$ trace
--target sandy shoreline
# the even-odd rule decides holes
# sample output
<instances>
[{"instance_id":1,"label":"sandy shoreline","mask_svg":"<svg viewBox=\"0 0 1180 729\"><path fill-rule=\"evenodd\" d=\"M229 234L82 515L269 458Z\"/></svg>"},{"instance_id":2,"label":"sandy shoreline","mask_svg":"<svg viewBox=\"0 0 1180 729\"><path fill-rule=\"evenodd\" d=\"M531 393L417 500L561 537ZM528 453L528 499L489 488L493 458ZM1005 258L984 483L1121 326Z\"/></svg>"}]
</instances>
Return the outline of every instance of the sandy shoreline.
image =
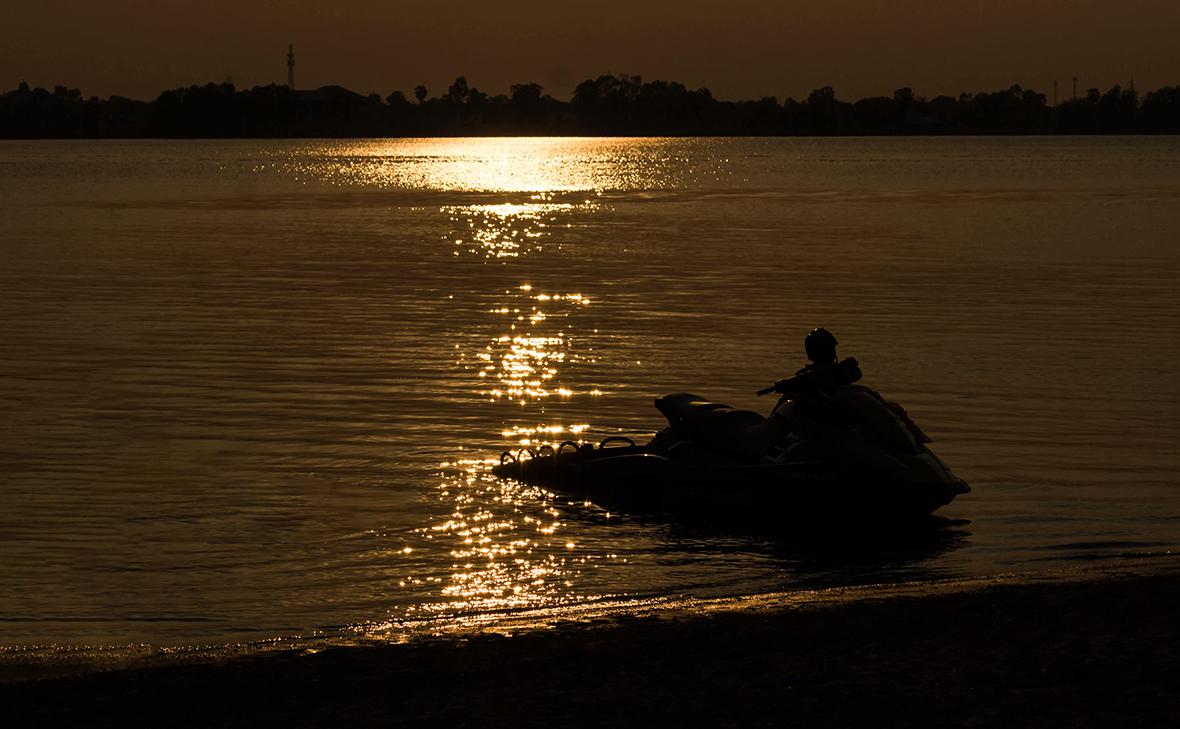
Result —
<instances>
[{"instance_id":1,"label":"sandy shoreline","mask_svg":"<svg viewBox=\"0 0 1180 729\"><path fill-rule=\"evenodd\" d=\"M72 724L96 726L370 726L440 724L455 726L591 726L610 725L768 726L795 723L805 726L1111 726L1170 726L1180 714L1180 628L1180 560L1164 559L1043 574L828 590L658 606L626 616L585 614L577 620L541 621L529 617L402 644L304 645L297 649L146 654L126 668L31 680L15 680L55 668L21 663L20 655L6 655L0 697L17 726Z\"/></svg>"}]
</instances>

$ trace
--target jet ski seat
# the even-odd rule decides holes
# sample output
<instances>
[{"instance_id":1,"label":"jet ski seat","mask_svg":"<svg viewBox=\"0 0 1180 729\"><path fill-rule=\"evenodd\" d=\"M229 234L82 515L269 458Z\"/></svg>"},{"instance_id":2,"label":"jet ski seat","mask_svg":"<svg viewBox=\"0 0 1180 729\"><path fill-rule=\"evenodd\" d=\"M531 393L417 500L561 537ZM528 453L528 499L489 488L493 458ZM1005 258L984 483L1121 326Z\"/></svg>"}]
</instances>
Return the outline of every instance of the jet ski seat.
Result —
<instances>
[{"instance_id":1,"label":"jet ski seat","mask_svg":"<svg viewBox=\"0 0 1180 729\"><path fill-rule=\"evenodd\" d=\"M774 419L768 419L753 411L736 409L726 404L707 401L704 397L689 393L677 393L655 399L655 406L667 419L671 425L684 428L694 439L741 458L756 458L761 456L786 435L786 430Z\"/></svg>"}]
</instances>

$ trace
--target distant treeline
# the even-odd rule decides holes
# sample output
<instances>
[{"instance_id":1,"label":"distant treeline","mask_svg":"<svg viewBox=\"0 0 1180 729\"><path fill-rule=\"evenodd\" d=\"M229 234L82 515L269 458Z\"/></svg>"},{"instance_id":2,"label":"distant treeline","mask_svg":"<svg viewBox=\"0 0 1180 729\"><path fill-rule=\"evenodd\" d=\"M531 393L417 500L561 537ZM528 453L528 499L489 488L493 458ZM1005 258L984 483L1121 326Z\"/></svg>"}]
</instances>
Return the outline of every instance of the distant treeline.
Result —
<instances>
[{"instance_id":1,"label":"distant treeline","mask_svg":"<svg viewBox=\"0 0 1180 729\"><path fill-rule=\"evenodd\" d=\"M1044 94L1015 85L1005 90L927 99L904 87L891 95L842 102L830 86L815 90L804 101L767 97L754 101L719 101L705 88L690 90L678 83L661 81L643 82L639 76L605 75L579 84L569 102L552 98L536 83L512 85L509 95L488 96L459 77L441 96L431 97L424 86L415 87L412 100L399 91L364 96L334 85L307 92L273 84L238 92L230 82L165 91L151 103L119 97L86 99L76 88L32 89L25 83L0 98L0 138L211 138L505 135L874 135L917 134L1087 134L1180 133L1180 87L1165 87L1142 96L1116 85L1104 93L1092 88L1082 97L1051 106Z\"/></svg>"}]
</instances>

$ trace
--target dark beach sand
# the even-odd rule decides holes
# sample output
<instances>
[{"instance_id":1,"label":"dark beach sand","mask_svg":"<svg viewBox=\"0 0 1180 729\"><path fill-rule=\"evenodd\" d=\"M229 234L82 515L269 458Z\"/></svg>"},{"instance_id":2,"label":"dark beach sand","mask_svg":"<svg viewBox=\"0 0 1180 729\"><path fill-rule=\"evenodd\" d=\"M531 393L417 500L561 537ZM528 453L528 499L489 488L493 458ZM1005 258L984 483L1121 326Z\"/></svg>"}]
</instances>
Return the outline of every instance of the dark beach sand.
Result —
<instances>
[{"instance_id":1,"label":"dark beach sand","mask_svg":"<svg viewBox=\"0 0 1180 729\"><path fill-rule=\"evenodd\" d=\"M9 662L0 697L6 726L433 726L444 727L653 725L658 726L932 726L1091 727L1180 725L1180 568L1170 559L1149 564L1022 578L1003 578L812 593L804 599L784 596L724 603L701 609L517 630L514 635L491 634L418 640L398 645L347 647L166 660L153 665L34 680L12 680L20 666Z\"/></svg>"}]
</instances>

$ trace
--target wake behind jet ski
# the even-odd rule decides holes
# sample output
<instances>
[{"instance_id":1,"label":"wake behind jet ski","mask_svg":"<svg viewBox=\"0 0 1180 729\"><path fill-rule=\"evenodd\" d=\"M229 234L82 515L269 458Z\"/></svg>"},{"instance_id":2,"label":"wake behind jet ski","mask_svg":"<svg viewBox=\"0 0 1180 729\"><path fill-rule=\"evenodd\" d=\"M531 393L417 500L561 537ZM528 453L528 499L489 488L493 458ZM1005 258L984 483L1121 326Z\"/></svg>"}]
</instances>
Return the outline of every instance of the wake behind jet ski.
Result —
<instances>
[{"instance_id":1,"label":"wake behind jet ski","mask_svg":"<svg viewBox=\"0 0 1180 729\"><path fill-rule=\"evenodd\" d=\"M523 454L503 453L495 474L584 497L609 507L647 511L720 513L786 522L861 518L898 520L924 517L969 490L926 445L930 440L899 406L859 383L862 374L855 358L836 361L834 336L822 329L813 331L805 341L811 364L757 394L779 393L782 397L768 418L685 392L657 398L654 403L669 424L644 446L620 437L608 438L597 446L568 442Z\"/></svg>"}]
</instances>

